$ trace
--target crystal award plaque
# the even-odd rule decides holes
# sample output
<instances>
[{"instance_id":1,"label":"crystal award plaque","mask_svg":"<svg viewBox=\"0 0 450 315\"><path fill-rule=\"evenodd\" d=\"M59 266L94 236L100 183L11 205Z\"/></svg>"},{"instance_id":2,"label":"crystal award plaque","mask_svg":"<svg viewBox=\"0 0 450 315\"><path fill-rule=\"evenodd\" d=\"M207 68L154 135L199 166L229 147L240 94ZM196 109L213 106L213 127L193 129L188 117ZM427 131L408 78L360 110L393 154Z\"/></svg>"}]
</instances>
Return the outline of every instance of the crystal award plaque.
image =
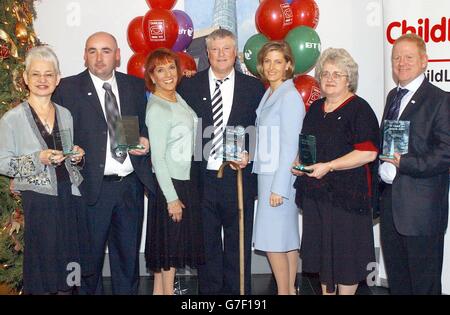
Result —
<instances>
[{"instance_id":1,"label":"crystal award plaque","mask_svg":"<svg viewBox=\"0 0 450 315\"><path fill-rule=\"evenodd\" d=\"M312 174L313 170L307 168L308 165L316 164L316 139L314 135L309 135L299 134L299 156L301 164L294 167L296 169L300 171Z\"/></svg>"},{"instance_id":2,"label":"crystal award plaque","mask_svg":"<svg viewBox=\"0 0 450 315\"><path fill-rule=\"evenodd\" d=\"M384 121L383 136L383 142L382 153L379 158L394 158L394 153L403 154L408 153L410 122L408 121L386 120Z\"/></svg>"},{"instance_id":3,"label":"crystal award plaque","mask_svg":"<svg viewBox=\"0 0 450 315\"><path fill-rule=\"evenodd\" d=\"M55 148L62 148L63 154L64 156L77 154L78 152L73 150L73 144L71 130L69 129L62 129L53 133L53 137Z\"/></svg>"},{"instance_id":4,"label":"crystal award plaque","mask_svg":"<svg viewBox=\"0 0 450 315\"><path fill-rule=\"evenodd\" d=\"M238 126L234 127L226 127L223 156L224 161L241 161L241 154L243 153L245 145L245 128L242 126Z\"/></svg>"},{"instance_id":5,"label":"crystal award plaque","mask_svg":"<svg viewBox=\"0 0 450 315\"><path fill-rule=\"evenodd\" d=\"M122 116L116 123L116 128L115 133L117 144L117 149L121 151L126 151L136 149L144 149L144 146L140 144L139 137L140 137L139 130L139 121L137 116Z\"/></svg>"}]
</instances>

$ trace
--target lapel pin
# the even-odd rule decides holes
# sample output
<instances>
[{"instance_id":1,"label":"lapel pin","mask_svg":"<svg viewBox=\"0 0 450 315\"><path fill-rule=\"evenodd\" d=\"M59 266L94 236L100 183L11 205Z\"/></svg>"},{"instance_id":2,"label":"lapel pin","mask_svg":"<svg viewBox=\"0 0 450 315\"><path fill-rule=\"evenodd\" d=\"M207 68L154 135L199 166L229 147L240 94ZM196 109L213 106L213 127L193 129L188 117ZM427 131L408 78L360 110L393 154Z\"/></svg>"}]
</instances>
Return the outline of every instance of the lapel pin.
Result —
<instances>
[{"instance_id":1,"label":"lapel pin","mask_svg":"<svg viewBox=\"0 0 450 315\"><path fill-rule=\"evenodd\" d=\"M90 96L93 94L90 92L88 92L87 95Z\"/></svg>"},{"instance_id":2,"label":"lapel pin","mask_svg":"<svg viewBox=\"0 0 450 315\"><path fill-rule=\"evenodd\" d=\"M415 104L415 100L411 100L411 103L414 104Z\"/></svg>"},{"instance_id":3,"label":"lapel pin","mask_svg":"<svg viewBox=\"0 0 450 315\"><path fill-rule=\"evenodd\" d=\"M206 101L208 99L205 97L203 97L203 101Z\"/></svg>"},{"instance_id":4,"label":"lapel pin","mask_svg":"<svg viewBox=\"0 0 450 315\"><path fill-rule=\"evenodd\" d=\"M341 118L341 116L340 116L336 119L340 120Z\"/></svg>"}]
</instances>

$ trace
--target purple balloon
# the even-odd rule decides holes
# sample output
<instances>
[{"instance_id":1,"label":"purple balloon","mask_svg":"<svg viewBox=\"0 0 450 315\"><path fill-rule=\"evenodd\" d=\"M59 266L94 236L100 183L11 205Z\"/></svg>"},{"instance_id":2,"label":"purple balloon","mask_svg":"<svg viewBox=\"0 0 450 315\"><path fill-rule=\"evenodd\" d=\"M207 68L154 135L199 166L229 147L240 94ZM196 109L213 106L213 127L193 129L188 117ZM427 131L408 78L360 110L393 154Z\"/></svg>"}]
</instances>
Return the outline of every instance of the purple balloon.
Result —
<instances>
[{"instance_id":1,"label":"purple balloon","mask_svg":"<svg viewBox=\"0 0 450 315\"><path fill-rule=\"evenodd\" d=\"M191 19L184 11L178 10L172 10L177 20L179 29L179 33L176 41L171 50L178 51L183 51L189 46L193 39L194 32L193 23Z\"/></svg>"}]
</instances>

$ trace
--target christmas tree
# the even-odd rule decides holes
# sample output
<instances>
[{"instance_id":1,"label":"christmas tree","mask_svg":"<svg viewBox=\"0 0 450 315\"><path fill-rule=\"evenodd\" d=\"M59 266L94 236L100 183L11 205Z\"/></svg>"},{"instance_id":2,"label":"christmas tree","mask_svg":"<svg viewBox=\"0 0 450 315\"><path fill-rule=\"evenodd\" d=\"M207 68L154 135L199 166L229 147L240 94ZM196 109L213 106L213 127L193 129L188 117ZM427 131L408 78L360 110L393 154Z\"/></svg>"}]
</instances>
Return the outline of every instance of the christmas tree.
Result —
<instances>
[{"instance_id":1,"label":"christmas tree","mask_svg":"<svg viewBox=\"0 0 450 315\"><path fill-rule=\"evenodd\" d=\"M27 98L27 90L22 78L25 54L29 49L38 43L33 28L33 19L35 15L34 6L34 0L0 0L0 117L7 111ZM9 178L0 175L0 282L20 291L22 280L23 242L23 228L24 224L23 215L20 203L20 196L11 193Z\"/></svg>"}]
</instances>

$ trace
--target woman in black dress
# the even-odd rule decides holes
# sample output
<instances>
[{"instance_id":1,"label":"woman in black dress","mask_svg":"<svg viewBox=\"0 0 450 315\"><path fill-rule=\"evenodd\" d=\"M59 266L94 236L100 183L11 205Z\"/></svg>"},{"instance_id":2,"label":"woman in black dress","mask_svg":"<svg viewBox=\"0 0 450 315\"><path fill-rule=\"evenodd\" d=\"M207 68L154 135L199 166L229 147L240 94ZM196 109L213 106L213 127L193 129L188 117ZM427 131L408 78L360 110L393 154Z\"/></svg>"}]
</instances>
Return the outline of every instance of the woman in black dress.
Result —
<instances>
[{"instance_id":1,"label":"woman in black dress","mask_svg":"<svg viewBox=\"0 0 450 315\"><path fill-rule=\"evenodd\" d=\"M315 70L315 74L320 83L323 97L312 104L303 122L302 134L315 136L317 160L315 164L306 167L313 172L305 173L293 169L293 173L298 176L295 185L297 192L296 198L299 206L303 211L303 231L301 248L302 268L304 272L319 273L323 294L354 294L360 281L365 280L369 272L367 268L368 264L376 261L374 251L371 206L371 178L373 163L377 156L379 139L379 131L377 119L369 104L363 99L355 94L358 80L358 66L348 52L343 49L329 48L322 53Z\"/></svg>"},{"instance_id":2,"label":"woman in black dress","mask_svg":"<svg viewBox=\"0 0 450 315\"><path fill-rule=\"evenodd\" d=\"M25 60L25 71L23 76L30 93L28 99L6 113L0 120L0 173L14 179L14 189L21 192L25 223L24 238L23 286L25 294L70 294L75 286L79 286L81 275L87 274L88 269L84 259L88 259L87 247L89 244L86 219L80 199L79 185L82 179L77 166L83 159L84 150L77 145L71 149L77 153L68 157L63 154L63 144L56 135L66 133L71 137L73 133L72 116L68 110L52 102L51 97L60 79L59 63L56 56L50 48L43 46L30 49Z\"/></svg>"}]
</instances>

